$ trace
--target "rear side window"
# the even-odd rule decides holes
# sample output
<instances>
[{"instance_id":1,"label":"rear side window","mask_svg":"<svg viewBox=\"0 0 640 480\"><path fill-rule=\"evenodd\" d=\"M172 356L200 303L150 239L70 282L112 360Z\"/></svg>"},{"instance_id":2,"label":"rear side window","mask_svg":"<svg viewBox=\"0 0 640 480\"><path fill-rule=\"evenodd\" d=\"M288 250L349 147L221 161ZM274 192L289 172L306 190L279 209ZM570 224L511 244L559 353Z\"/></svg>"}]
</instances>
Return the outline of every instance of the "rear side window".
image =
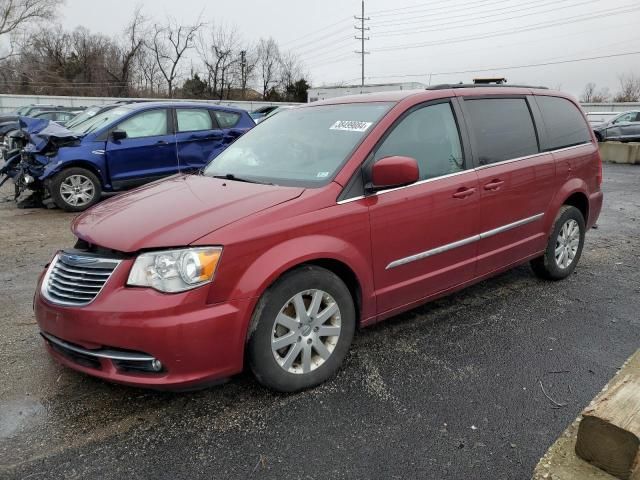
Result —
<instances>
[{"instance_id":1,"label":"rear side window","mask_svg":"<svg viewBox=\"0 0 640 480\"><path fill-rule=\"evenodd\" d=\"M533 122L530 112L525 99L501 98L493 98L489 99L465 99L464 104L470 120L470 131L475 140L476 152L480 165L485 165L530 155L538 153L538 144Z\"/></svg>"},{"instance_id":2,"label":"rear side window","mask_svg":"<svg viewBox=\"0 0 640 480\"><path fill-rule=\"evenodd\" d=\"M374 157L375 161L386 157L398 155L414 158L419 165L420 181L462 171L465 168L459 134L453 112L449 103L442 103L420 108L408 114L392 131L377 150Z\"/></svg>"},{"instance_id":3,"label":"rear side window","mask_svg":"<svg viewBox=\"0 0 640 480\"><path fill-rule=\"evenodd\" d=\"M233 112L215 110L214 113L217 121L220 127L224 129L228 128L232 128L239 122L240 118L240 114Z\"/></svg>"},{"instance_id":4,"label":"rear side window","mask_svg":"<svg viewBox=\"0 0 640 480\"><path fill-rule=\"evenodd\" d=\"M179 132L185 132L207 130L213 129L212 120L211 116L209 114L208 110L204 109L183 109L181 108L176 110L177 118L177 126Z\"/></svg>"},{"instance_id":5,"label":"rear side window","mask_svg":"<svg viewBox=\"0 0 640 480\"><path fill-rule=\"evenodd\" d=\"M565 98L546 96L535 96L536 100L540 108L547 133L546 145L544 145L544 150L552 150L581 144L591 142L591 137L588 125L578 108L571 102Z\"/></svg>"}]
</instances>

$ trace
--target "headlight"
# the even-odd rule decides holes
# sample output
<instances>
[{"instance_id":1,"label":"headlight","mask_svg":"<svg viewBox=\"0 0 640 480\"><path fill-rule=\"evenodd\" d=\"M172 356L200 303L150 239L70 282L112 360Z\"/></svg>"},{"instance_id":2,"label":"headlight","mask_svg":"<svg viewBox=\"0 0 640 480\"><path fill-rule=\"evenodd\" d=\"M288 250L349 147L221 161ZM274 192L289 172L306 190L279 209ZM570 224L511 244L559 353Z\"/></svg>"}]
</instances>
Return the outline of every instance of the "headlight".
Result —
<instances>
[{"instance_id":1,"label":"headlight","mask_svg":"<svg viewBox=\"0 0 640 480\"><path fill-rule=\"evenodd\" d=\"M132 268L128 278L127 284L131 286L150 287L163 292L179 292L191 289L209 282L213 279L222 251L222 247L197 247L144 253L138 256Z\"/></svg>"}]
</instances>

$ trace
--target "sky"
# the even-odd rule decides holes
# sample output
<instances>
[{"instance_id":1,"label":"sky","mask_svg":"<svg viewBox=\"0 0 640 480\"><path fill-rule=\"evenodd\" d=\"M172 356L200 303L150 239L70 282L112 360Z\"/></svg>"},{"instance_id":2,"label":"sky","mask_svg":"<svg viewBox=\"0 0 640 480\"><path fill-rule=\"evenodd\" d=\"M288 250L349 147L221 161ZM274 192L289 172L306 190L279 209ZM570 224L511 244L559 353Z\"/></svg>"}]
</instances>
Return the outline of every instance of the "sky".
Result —
<instances>
[{"instance_id":1,"label":"sky","mask_svg":"<svg viewBox=\"0 0 640 480\"><path fill-rule=\"evenodd\" d=\"M365 0L366 34L365 79L365 83L419 82L427 84L467 82L476 77L496 76L506 77L511 84L543 85L564 90L579 96L588 82L594 82L598 88L608 87L613 94L619 87L619 75L640 74L640 0L439 0L421 1L399 0ZM241 0L208 2L200 0L111 0L107 1L67 0L60 12L59 20L66 29L81 26L109 35L119 35L129 20L137 4L141 5L146 15L158 20L170 16L185 24L194 23L199 16L210 25L226 25L237 29L244 41L251 43L262 37L274 37L282 49L297 53L313 86L336 84L359 84L361 75L360 42L353 38L360 33L354 28L361 11L361 0L295 0L247 1ZM198 69L196 54L192 54L190 62ZM573 62L574 59L609 57Z\"/></svg>"}]
</instances>

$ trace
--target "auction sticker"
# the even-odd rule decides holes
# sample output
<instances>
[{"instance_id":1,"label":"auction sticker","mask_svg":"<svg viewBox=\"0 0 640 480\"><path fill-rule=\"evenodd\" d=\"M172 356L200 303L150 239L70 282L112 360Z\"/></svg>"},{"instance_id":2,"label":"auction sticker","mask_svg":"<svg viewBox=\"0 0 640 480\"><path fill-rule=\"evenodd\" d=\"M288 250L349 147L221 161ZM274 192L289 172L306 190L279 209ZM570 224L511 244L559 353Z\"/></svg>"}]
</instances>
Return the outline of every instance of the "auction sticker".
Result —
<instances>
[{"instance_id":1,"label":"auction sticker","mask_svg":"<svg viewBox=\"0 0 640 480\"><path fill-rule=\"evenodd\" d=\"M357 121L351 120L339 120L334 123L330 128L330 130L338 130L358 132L365 132L372 124L372 122Z\"/></svg>"}]
</instances>

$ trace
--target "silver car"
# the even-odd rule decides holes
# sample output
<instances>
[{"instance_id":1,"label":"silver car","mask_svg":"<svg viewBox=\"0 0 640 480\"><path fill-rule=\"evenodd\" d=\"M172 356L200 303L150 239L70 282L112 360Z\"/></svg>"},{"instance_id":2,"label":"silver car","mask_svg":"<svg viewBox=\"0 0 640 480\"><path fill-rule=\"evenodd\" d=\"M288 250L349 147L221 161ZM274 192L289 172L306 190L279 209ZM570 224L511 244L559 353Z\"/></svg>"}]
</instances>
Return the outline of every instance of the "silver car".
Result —
<instances>
[{"instance_id":1,"label":"silver car","mask_svg":"<svg viewBox=\"0 0 640 480\"><path fill-rule=\"evenodd\" d=\"M601 124L594 128L594 132L598 141L616 140L621 141L640 141L640 111L628 111L618 115L612 119Z\"/></svg>"}]
</instances>

